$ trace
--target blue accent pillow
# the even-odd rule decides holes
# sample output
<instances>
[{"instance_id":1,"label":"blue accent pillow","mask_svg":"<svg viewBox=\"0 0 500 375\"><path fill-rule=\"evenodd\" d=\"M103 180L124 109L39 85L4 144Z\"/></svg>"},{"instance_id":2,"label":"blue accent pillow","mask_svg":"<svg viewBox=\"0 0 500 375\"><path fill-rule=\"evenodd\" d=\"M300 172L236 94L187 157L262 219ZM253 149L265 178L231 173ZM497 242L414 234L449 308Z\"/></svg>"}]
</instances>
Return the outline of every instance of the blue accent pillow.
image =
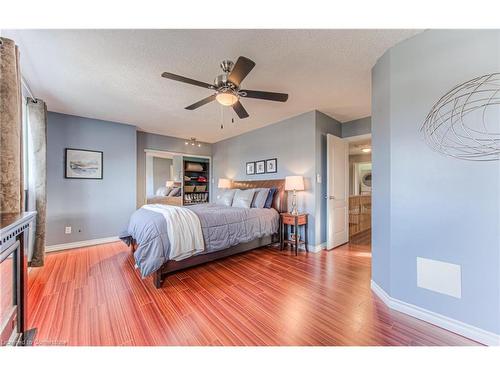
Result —
<instances>
[{"instance_id":1,"label":"blue accent pillow","mask_svg":"<svg viewBox=\"0 0 500 375\"><path fill-rule=\"evenodd\" d=\"M255 191L254 198L251 205L251 208L264 208L269 194L269 188L256 188Z\"/></svg>"},{"instance_id":2,"label":"blue accent pillow","mask_svg":"<svg viewBox=\"0 0 500 375\"><path fill-rule=\"evenodd\" d=\"M265 203L264 208L271 208L272 206L273 199L274 197L275 192L276 194L277 188L272 187L274 188L270 188L267 198Z\"/></svg>"}]
</instances>

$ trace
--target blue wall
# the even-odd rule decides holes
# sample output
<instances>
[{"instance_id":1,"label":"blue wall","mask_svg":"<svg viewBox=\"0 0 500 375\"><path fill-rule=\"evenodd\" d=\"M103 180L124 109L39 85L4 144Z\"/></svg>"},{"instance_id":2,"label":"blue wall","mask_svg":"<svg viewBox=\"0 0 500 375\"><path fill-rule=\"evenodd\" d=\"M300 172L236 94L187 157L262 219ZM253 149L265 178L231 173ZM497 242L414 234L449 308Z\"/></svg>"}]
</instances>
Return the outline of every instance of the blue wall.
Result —
<instances>
[{"instance_id":1,"label":"blue wall","mask_svg":"<svg viewBox=\"0 0 500 375\"><path fill-rule=\"evenodd\" d=\"M370 134L371 132L371 117L366 117L343 123L342 124L342 130L341 135L343 138L361 135Z\"/></svg>"},{"instance_id":2,"label":"blue wall","mask_svg":"<svg viewBox=\"0 0 500 375\"><path fill-rule=\"evenodd\" d=\"M475 162L459 160L433 152L423 141L419 129L432 106L442 95L457 84L484 74L500 71L500 31L427 31L412 38L389 50L378 62L373 70L373 131L373 280L394 298L455 319L494 333L500 333L500 168L498 162ZM457 298L416 287L416 260L417 256L458 264L462 271L462 297Z\"/></svg>"},{"instance_id":3,"label":"blue wall","mask_svg":"<svg viewBox=\"0 0 500 375\"><path fill-rule=\"evenodd\" d=\"M326 193L326 132L340 136L341 132L341 124L334 119L318 111L311 111L247 133L215 143L212 148L215 183L220 178L228 178L235 180L281 179L289 175L304 175L306 190L298 193L299 211L309 213L309 241L311 245L319 246L326 241L326 201L324 197ZM267 159L278 158L278 173L258 175L246 175L245 168L247 162ZM317 174L321 174L322 182L318 183L316 179Z\"/></svg>"},{"instance_id":4,"label":"blue wall","mask_svg":"<svg viewBox=\"0 0 500 375\"><path fill-rule=\"evenodd\" d=\"M127 226L129 218L135 208L136 186L136 128L132 126L51 112L48 112L47 160L47 245L53 245L86 240L116 236ZM65 148L77 148L103 151L103 180L64 179ZM72 234L64 234L65 226L72 226Z\"/></svg>"},{"instance_id":5,"label":"blue wall","mask_svg":"<svg viewBox=\"0 0 500 375\"><path fill-rule=\"evenodd\" d=\"M309 241L315 244L315 192L316 186L314 177L315 173L315 111L311 111L247 133L218 142L213 145L213 172L216 185L218 178L228 178L235 180L283 179L288 175L304 175L306 191L298 193L299 210L310 213L309 228ZM270 174L246 175L246 162L268 159L277 157L278 172Z\"/></svg>"},{"instance_id":6,"label":"blue wall","mask_svg":"<svg viewBox=\"0 0 500 375\"><path fill-rule=\"evenodd\" d=\"M372 133L372 248L372 279L390 295L390 249L391 227L391 167L390 106L390 86L391 78L389 54L384 54L372 70L372 121L374 125Z\"/></svg>"}]
</instances>

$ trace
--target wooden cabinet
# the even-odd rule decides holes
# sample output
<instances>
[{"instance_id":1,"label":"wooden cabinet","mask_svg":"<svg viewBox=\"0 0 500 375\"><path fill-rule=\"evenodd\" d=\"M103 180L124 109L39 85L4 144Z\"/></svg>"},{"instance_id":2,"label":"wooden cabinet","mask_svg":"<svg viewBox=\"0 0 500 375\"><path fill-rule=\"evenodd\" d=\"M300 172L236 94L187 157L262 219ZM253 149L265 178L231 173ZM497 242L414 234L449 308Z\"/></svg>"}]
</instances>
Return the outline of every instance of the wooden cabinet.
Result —
<instances>
[{"instance_id":1,"label":"wooden cabinet","mask_svg":"<svg viewBox=\"0 0 500 375\"><path fill-rule=\"evenodd\" d=\"M35 211L17 214L2 214L0 232L0 337L1 345L29 345L33 341L36 329L28 330L27 323L27 271L29 232L34 228L35 218Z\"/></svg>"},{"instance_id":2,"label":"wooden cabinet","mask_svg":"<svg viewBox=\"0 0 500 375\"><path fill-rule=\"evenodd\" d=\"M360 195L356 196L349 196L349 237L351 238L361 233L371 229L371 195Z\"/></svg>"}]
</instances>

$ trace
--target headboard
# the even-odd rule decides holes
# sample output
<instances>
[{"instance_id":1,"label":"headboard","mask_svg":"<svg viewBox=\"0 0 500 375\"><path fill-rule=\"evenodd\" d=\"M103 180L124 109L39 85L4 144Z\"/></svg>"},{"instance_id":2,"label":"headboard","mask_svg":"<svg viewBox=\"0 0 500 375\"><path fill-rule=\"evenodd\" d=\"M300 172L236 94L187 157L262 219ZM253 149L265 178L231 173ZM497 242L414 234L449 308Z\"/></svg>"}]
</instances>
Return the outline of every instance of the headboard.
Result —
<instances>
[{"instance_id":1,"label":"headboard","mask_svg":"<svg viewBox=\"0 0 500 375\"><path fill-rule=\"evenodd\" d=\"M242 189L265 188L269 188L274 187L278 189L274 197L272 205L278 212L282 213L287 211L287 204L285 188L285 179L275 179L273 180L260 180L238 181L232 181L232 188L237 189Z\"/></svg>"}]
</instances>

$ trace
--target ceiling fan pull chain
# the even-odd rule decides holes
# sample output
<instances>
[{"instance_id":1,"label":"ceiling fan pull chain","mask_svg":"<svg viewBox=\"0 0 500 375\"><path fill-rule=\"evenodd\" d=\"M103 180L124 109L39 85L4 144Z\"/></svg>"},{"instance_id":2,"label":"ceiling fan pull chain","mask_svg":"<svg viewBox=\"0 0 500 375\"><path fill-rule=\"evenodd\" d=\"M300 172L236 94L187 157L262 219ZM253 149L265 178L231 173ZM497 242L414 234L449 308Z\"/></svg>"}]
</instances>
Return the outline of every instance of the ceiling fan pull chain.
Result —
<instances>
[{"instance_id":1,"label":"ceiling fan pull chain","mask_svg":"<svg viewBox=\"0 0 500 375\"><path fill-rule=\"evenodd\" d=\"M223 112L223 106L220 107L221 119L221 129L224 129Z\"/></svg>"}]
</instances>

